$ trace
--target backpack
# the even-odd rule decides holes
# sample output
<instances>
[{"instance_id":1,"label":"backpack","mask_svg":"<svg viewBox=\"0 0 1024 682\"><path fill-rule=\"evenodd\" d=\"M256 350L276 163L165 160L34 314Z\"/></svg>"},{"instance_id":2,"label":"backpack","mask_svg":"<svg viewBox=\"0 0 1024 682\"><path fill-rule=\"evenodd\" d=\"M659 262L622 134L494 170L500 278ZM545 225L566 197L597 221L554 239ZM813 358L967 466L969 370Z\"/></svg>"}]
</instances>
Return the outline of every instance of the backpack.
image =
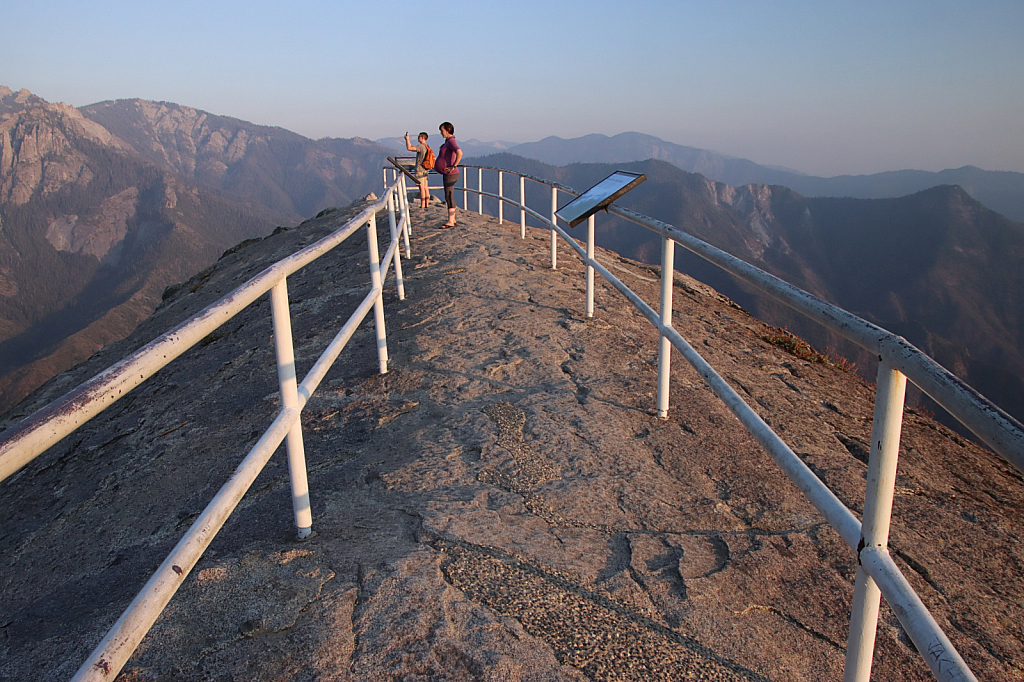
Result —
<instances>
[{"instance_id":1,"label":"backpack","mask_svg":"<svg viewBox=\"0 0 1024 682\"><path fill-rule=\"evenodd\" d=\"M435 164L435 155L433 151L429 146L425 145L426 149L426 153L423 160L422 166L425 170L429 170L433 168Z\"/></svg>"}]
</instances>

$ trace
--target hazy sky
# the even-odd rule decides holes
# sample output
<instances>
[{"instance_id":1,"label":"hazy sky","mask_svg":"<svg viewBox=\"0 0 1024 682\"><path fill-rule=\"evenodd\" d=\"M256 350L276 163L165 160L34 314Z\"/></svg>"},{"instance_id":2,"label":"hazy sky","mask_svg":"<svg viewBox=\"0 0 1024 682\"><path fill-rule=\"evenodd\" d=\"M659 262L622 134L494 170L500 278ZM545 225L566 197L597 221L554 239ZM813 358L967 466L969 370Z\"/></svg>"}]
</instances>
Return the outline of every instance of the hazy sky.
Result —
<instances>
[{"instance_id":1,"label":"hazy sky","mask_svg":"<svg viewBox=\"0 0 1024 682\"><path fill-rule=\"evenodd\" d=\"M165 100L263 124L278 125L311 137L386 137L424 129L434 134L441 120L452 120L461 139L522 141L638 130L671 141L822 175L918 168L932 171L972 164L990 170L1024 171L1024 0L842 2L767 0L633 2L516 0L511 2L265 2L36 0L6 3L0 47L0 84L78 106L120 97Z\"/></svg>"}]
</instances>

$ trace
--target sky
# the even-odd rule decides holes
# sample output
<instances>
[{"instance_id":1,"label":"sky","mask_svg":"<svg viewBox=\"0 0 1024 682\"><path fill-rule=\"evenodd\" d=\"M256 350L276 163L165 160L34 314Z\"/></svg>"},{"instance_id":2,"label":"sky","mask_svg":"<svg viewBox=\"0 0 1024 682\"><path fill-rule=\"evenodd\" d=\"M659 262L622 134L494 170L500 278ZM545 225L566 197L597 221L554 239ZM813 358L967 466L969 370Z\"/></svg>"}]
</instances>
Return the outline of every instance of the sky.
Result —
<instances>
[{"instance_id":1,"label":"sky","mask_svg":"<svg viewBox=\"0 0 1024 682\"><path fill-rule=\"evenodd\" d=\"M139 98L176 103L257 123L283 127L309 137L382 138L422 130L434 133L442 120L454 122L458 138L518 142L637 131L669 141L819 175L860 174L912 168L935 171L965 166L1024 172L1024 0L833 2L795 0L553 1L346 2L342 1L152 2L148 0L7 2L0 45L0 84L78 106L111 99Z\"/></svg>"}]
</instances>

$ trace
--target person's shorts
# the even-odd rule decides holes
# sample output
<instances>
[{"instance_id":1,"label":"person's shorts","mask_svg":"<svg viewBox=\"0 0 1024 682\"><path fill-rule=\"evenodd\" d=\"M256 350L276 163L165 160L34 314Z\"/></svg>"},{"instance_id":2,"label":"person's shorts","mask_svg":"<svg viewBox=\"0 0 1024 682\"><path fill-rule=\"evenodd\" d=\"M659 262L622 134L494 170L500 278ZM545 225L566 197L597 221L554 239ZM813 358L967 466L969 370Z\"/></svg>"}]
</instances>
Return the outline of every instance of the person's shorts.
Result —
<instances>
[{"instance_id":1,"label":"person's shorts","mask_svg":"<svg viewBox=\"0 0 1024 682\"><path fill-rule=\"evenodd\" d=\"M424 184L428 182L428 178L429 172L425 170L421 171L417 171L414 176L418 184Z\"/></svg>"}]
</instances>

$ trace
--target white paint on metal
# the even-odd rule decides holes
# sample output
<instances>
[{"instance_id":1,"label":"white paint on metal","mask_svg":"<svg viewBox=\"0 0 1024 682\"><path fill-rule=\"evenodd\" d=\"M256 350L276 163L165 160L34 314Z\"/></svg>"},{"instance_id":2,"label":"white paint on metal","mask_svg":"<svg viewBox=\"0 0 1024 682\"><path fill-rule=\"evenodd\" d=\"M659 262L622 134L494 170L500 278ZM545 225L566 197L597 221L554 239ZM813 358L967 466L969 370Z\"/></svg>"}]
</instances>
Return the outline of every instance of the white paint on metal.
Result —
<instances>
[{"instance_id":1,"label":"white paint on metal","mask_svg":"<svg viewBox=\"0 0 1024 682\"><path fill-rule=\"evenodd\" d=\"M926 663L939 682L977 682L976 678L956 649L936 622L885 548L865 547L860 553L860 564L878 586L882 594Z\"/></svg>"},{"instance_id":2,"label":"white paint on metal","mask_svg":"<svg viewBox=\"0 0 1024 682\"><path fill-rule=\"evenodd\" d=\"M551 269L557 269L557 235L553 229L550 234L550 242L551 264ZM557 197L558 188L552 186L551 191L551 213L549 223L552 225L556 225Z\"/></svg>"},{"instance_id":3,"label":"white paint on metal","mask_svg":"<svg viewBox=\"0 0 1024 682\"><path fill-rule=\"evenodd\" d=\"M408 237L408 210L406 204L382 264L377 262L375 213L386 206L393 207L395 193L405 188L399 175L383 197L330 235L271 266L245 284L117 364L2 434L0 445L0 478L6 477L133 388L269 290L270 294L282 411L204 511L75 676L75 680L113 680L280 443L286 438L295 517L300 539L311 533L309 494L301 435L300 412L369 310L382 305L382 268L385 273L393 257L396 265L396 280L400 281L400 236ZM285 277L319 257L358 230L366 223L372 280L376 280L369 293L312 368L304 381L298 387ZM382 371L386 371L386 346L378 341L378 350L383 349ZM385 330L381 318L378 331Z\"/></svg>"},{"instance_id":4,"label":"white paint on metal","mask_svg":"<svg viewBox=\"0 0 1024 682\"><path fill-rule=\"evenodd\" d=\"M398 226L396 222L394 193L388 195L388 206L389 228L391 243L393 245L400 244L400 237L398 231ZM394 252L394 262L396 281L396 286L399 300L405 300L404 280L402 271L401 256L401 250L397 248ZM383 270L387 272L387 265Z\"/></svg>"},{"instance_id":5,"label":"white paint on metal","mask_svg":"<svg viewBox=\"0 0 1024 682\"><path fill-rule=\"evenodd\" d=\"M906 384L906 377L882 361L878 368L872 433L859 554L863 547L887 548L901 433ZM880 590L858 563L847 650L844 682L869 682L880 604Z\"/></svg>"},{"instance_id":6,"label":"white paint on metal","mask_svg":"<svg viewBox=\"0 0 1024 682\"><path fill-rule=\"evenodd\" d=\"M668 241L675 241L786 304L878 354L881 362L867 499L865 503L867 529L861 545L861 523L680 335L627 287L593 259L589 238L586 252L551 220L526 207L521 189L520 214L530 213L563 237L587 265L594 268L621 293L673 344L837 531L861 559L855 591L856 602L851 620L851 655L846 672L848 680L868 679L880 595L885 597L937 678L946 682L976 679L887 553L887 541L906 381L907 376L1018 469L1024 471L1024 430L1018 422L957 379L903 339L792 286L666 224L613 205L610 211L661 234ZM569 188L531 177L540 183L574 194ZM671 270L663 254L662 275ZM521 188L527 176L520 174Z\"/></svg>"},{"instance_id":7,"label":"white paint on metal","mask_svg":"<svg viewBox=\"0 0 1024 682\"><path fill-rule=\"evenodd\" d=\"M525 197L525 177L521 175L519 177L519 189L520 211L520 235L521 239L525 239L526 231L526 212L525 208L526 204Z\"/></svg>"},{"instance_id":8,"label":"white paint on metal","mask_svg":"<svg viewBox=\"0 0 1024 682\"><path fill-rule=\"evenodd\" d=\"M588 217L587 228L586 269L586 314L587 318L593 318L595 305L594 278L595 271L593 266L595 241L595 220L593 215Z\"/></svg>"},{"instance_id":9,"label":"white paint on metal","mask_svg":"<svg viewBox=\"0 0 1024 682\"><path fill-rule=\"evenodd\" d=\"M196 520L73 677L71 682L108 682L115 679L122 668L176 591L181 585L243 496L292 427L301 417L297 408L283 408L268 430L264 434Z\"/></svg>"},{"instance_id":10,"label":"white paint on metal","mask_svg":"<svg viewBox=\"0 0 1024 682\"><path fill-rule=\"evenodd\" d=\"M126 395L142 382L204 338L271 289L276 282L330 251L360 228L374 212L384 207L384 201L380 200L367 208L332 234L276 263L186 321L155 339L137 351L0 434L0 481L6 478L110 405Z\"/></svg>"},{"instance_id":11,"label":"white paint on metal","mask_svg":"<svg viewBox=\"0 0 1024 682\"><path fill-rule=\"evenodd\" d=\"M660 320L662 325L666 327L672 327L673 286L674 282L674 261L675 243L672 239L662 236L662 245ZM657 414L660 419L667 419L668 415L670 386L671 344L667 336L662 333L659 338Z\"/></svg>"},{"instance_id":12,"label":"white paint on metal","mask_svg":"<svg viewBox=\"0 0 1024 682\"><path fill-rule=\"evenodd\" d=\"M406 185L406 180L404 174L401 174L400 178L398 178L400 185L399 195L402 199L401 204L401 212L404 223L404 229L400 228L403 236L406 253L406 260L411 258L410 238L411 234L411 220L410 216L408 192ZM428 197L429 195L429 186L428 188Z\"/></svg>"},{"instance_id":13,"label":"white paint on metal","mask_svg":"<svg viewBox=\"0 0 1024 682\"><path fill-rule=\"evenodd\" d=\"M852 548L856 547L860 537L860 522L771 429L739 396L735 391L692 347L674 328L663 325L658 314L636 294L597 261L594 267L602 276L637 308L659 332L664 334L705 381L811 502L822 514ZM583 249L557 226L552 226L581 257L586 257Z\"/></svg>"},{"instance_id":14,"label":"white paint on metal","mask_svg":"<svg viewBox=\"0 0 1024 682\"><path fill-rule=\"evenodd\" d=\"M274 339L281 403L284 408L299 409L294 351L287 292L286 279L281 279L271 290L271 304ZM300 420L296 420L286 438L286 446L291 486L293 509L299 540L310 536L312 523L303 440Z\"/></svg>"},{"instance_id":15,"label":"white paint on metal","mask_svg":"<svg viewBox=\"0 0 1024 682\"><path fill-rule=\"evenodd\" d=\"M847 679L866 679L862 660L870 659L879 593L885 597L938 679L956 681L975 679L888 554L887 540L906 375L1017 468L1024 471L1024 427L900 338L806 293L662 222L612 205L611 211L664 236L661 316L594 259L591 219L586 250L556 225L557 191L576 195L575 190L519 173L521 237L525 237L525 214L529 213L551 228L552 267L556 269L556 232L578 253L588 267L588 317L593 315L591 272L596 270L621 293L657 328L662 341L674 345L849 545L858 550L860 561L851 628L852 671L848 661ZM398 283L401 288L399 244L404 235L408 256L408 196L402 175L388 189L385 169L386 195L336 232L281 261L147 346L33 415L0 436L0 481L136 386L267 291L271 293L282 400L282 412L86 663L74 679L113 679L278 445L296 429L301 453L300 411L371 307L375 311L380 372L387 372L387 354L382 301L382 274L394 257ZM672 257L674 241L881 356L864 526L851 513L671 325L671 282L665 295L665 273L673 277ZM284 278L340 243L365 222L367 228L372 290L297 388ZM524 181L527 177L552 187L551 220L526 206ZM375 213L388 204L392 240L383 262L378 261ZM304 463L299 487L292 490L297 522L301 535L300 507L309 512ZM394 223L394 192L401 191L402 220ZM662 413L661 353L659 354L659 417ZM478 167L480 212L485 193L482 187L482 167ZM464 175L464 209L468 203L468 186ZM499 207L505 202L499 181Z\"/></svg>"},{"instance_id":16,"label":"white paint on metal","mask_svg":"<svg viewBox=\"0 0 1024 682\"><path fill-rule=\"evenodd\" d=\"M371 285L374 290L382 291L382 280L378 247L375 215L371 215L367 224L367 238ZM379 294L374 304L376 343L379 365L379 372L383 374L387 373L388 357L386 341L386 330L382 296Z\"/></svg>"},{"instance_id":17,"label":"white paint on metal","mask_svg":"<svg viewBox=\"0 0 1024 682\"><path fill-rule=\"evenodd\" d=\"M339 331L298 387L299 403L300 409L304 407L315 391L335 361L381 295L380 290L372 288L346 323Z\"/></svg>"},{"instance_id":18,"label":"white paint on metal","mask_svg":"<svg viewBox=\"0 0 1024 682\"><path fill-rule=\"evenodd\" d=\"M879 356L904 375L974 433L995 452L1024 474L1024 427L1016 420L901 337L891 333L755 267L667 224L635 212L612 205L610 212L675 240L690 251L715 264L761 291Z\"/></svg>"}]
</instances>

